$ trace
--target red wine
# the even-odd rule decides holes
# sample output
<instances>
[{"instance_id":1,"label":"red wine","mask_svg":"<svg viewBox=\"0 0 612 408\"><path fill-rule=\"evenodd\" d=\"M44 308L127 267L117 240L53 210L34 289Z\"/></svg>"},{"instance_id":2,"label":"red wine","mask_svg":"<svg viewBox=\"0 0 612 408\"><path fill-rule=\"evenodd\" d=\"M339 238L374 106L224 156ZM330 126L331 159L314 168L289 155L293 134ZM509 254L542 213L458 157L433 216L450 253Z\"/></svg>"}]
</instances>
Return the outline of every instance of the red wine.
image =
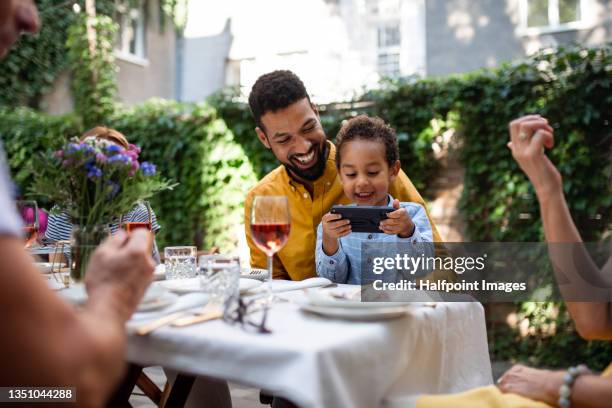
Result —
<instances>
[{"instance_id":1,"label":"red wine","mask_svg":"<svg viewBox=\"0 0 612 408\"><path fill-rule=\"evenodd\" d=\"M38 236L38 228L35 226L24 226L23 229L26 241L25 244L25 248L29 248L36 240Z\"/></svg>"},{"instance_id":2,"label":"red wine","mask_svg":"<svg viewBox=\"0 0 612 408\"><path fill-rule=\"evenodd\" d=\"M279 251L285 244L288 238L290 230L290 224L272 223L264 223L260 224L251 224L252 237L257 246L268 255L271 255Z\"/></svg>"},{"instance_id":3,"label":"red wine","mask_svg":"<svg viewBox=\"0 0 612 408\"><path fill-rule=\"evenodd\" d=\"M151 230L151 223L147 222L125 222L122 227L128 232L130 232L136 229L141 228L145 228L149 230Z\"/></svg>"}]
</instances>

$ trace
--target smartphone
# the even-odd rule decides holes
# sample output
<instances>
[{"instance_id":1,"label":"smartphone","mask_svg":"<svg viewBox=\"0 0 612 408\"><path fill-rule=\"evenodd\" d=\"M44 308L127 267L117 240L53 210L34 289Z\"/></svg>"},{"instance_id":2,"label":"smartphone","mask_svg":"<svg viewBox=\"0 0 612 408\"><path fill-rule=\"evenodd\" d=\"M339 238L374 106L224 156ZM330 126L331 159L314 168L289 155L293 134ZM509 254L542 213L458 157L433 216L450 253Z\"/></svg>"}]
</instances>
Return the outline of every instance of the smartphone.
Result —
<instances>
[{"instance_id":1,"label":"smartphone","mask_svg":"<svg viewBox=\"0 0 612 408\"><path fill-rule=\"evenodd\" d=\"M388 218L386 214L395 211L394 207L376 206L350 206L334 205L331 209L331 214L338 214L342 215L342 218L350 220L350 223L352 232L382 233L383 231L378 228L381 221Z\"/></svg>"}]
</instances>

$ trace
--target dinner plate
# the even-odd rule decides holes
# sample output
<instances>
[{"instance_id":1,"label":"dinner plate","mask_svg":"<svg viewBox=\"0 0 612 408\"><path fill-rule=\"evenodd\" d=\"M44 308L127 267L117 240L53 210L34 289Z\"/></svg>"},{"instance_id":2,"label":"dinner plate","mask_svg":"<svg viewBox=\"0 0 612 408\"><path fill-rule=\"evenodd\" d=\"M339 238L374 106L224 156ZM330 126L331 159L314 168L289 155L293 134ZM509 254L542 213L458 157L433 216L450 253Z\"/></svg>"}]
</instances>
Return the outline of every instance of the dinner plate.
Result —
<instances>
[{"instance_id":1,"label":"dinner plate","mask_svg":"<svg viewBox=\"0 0 612 408\"><path fill-rule=\"evenodd\" d=\"M410 307L408 306L401 306L381 307L369 309L367 308L348 308L317 306L310 304L302 304L301 309L306 312L312 313L321 316L347 320L370 321L384 320L396 318L403 316L407 313Z\"/></svg>"},{"instance_id":2,"label":"dinner plate","mask_svg":"<svg viewBox=\"0 0 612 408\"><path fill-rule=\"evenodd\" d=\"M167 280L157 283L158 285L163 287L175 293L182 294L190 293L195 292L203 292L201 285L199 276L194 278L176 279L171 280Z\"/></svg>"},{"instance_id":3,"label":"dinner plate","mask_svg":"<svg viewBox=\"0 0 612 408\"><path fill-rule=\"evenodd\" d=\"M143 297L137 308L138 311L146 311L164 307L175 301L179 297L176 295L168 292L168 290L158 285L150 285L143 296ZM87 300L87 294L85 286L82 282L81 283L73 284L69 287L58 291L58 294L69 302L78 305L84 304Z\"/></svg>"},{"instance_id":4,"label":"dinner plate","mask_svg":"<svg viewBox=\"0 0 612 408\"><path fill-rule=\"evenodd\" d=\"M408 307L412 304L408 302L369 302L361 301L360 288L335 288L333 289L309 289L306 291L307 303L312 306L330 308L368 309L377 309L395 307Z\"/></svg>"},{"instance_id":5,"label":"dinner plate","mask_svg":"<svg viewBox=\"0 0 612 408\"><path fill-rule=\"evenodd\" d=\"M200 277L195 278L179 279L160 282L157 284L175 293L182 294L204 291L201 285ZM257 280L252 279L240 278L239 283L239 290L241 294L258 287L262 285L262 282Z\"/></svg>"}]
</instances>

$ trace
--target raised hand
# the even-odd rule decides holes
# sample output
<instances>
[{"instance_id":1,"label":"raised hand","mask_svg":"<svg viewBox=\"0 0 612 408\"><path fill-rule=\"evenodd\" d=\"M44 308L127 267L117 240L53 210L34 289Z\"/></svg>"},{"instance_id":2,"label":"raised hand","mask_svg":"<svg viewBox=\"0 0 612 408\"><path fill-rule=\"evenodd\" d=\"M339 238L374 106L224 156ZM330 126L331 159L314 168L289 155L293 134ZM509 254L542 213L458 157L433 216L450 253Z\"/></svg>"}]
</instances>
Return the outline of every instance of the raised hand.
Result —
<instances>
[{"instance_id":1,"label":"raised hand","mask_svg":"<svg viewBox=\"0 0 612 408\"><path fill-rule=\"evenodd\" d=\"M562 186L562 182L560 173L545 154L545 149L551 149L554 145L554 139L553 130L546 119L538 115L527 115L513 121L509 124L510 140L508 144L514 158L533 184L538 196L545 195L560 191Z\"/></svg>"}]
</instances>

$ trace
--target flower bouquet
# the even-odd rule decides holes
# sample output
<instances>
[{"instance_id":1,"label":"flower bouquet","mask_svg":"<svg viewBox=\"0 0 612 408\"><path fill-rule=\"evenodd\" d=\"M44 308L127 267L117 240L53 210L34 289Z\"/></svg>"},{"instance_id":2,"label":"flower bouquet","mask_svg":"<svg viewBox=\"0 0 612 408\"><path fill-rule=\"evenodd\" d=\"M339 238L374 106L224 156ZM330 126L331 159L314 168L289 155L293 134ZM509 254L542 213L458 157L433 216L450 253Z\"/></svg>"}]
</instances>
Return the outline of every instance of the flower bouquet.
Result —
<instances>
[{"instance_id":1,"label":"flower bouquet","mask_svg":"<svg viewBox=\"0 0 612 408\"><path fill-rule=\"evenodd\" d=\"M66 212L71 218L73 223L73 238L71 256L71 277L77 281L84 277L89 259L96 247L109 233L109 224L118 220L119 215L127 213L138 202L149 198L158 192L173 187L169 182L160 178L153 163L139 161L140 148L130 143L128 150L102 139L88 138L82 141L74 138L60 150L48 154L41 163L32 187L34 194L46 197L57 205L54 211Z\"/></svg>"}]
</instances>

